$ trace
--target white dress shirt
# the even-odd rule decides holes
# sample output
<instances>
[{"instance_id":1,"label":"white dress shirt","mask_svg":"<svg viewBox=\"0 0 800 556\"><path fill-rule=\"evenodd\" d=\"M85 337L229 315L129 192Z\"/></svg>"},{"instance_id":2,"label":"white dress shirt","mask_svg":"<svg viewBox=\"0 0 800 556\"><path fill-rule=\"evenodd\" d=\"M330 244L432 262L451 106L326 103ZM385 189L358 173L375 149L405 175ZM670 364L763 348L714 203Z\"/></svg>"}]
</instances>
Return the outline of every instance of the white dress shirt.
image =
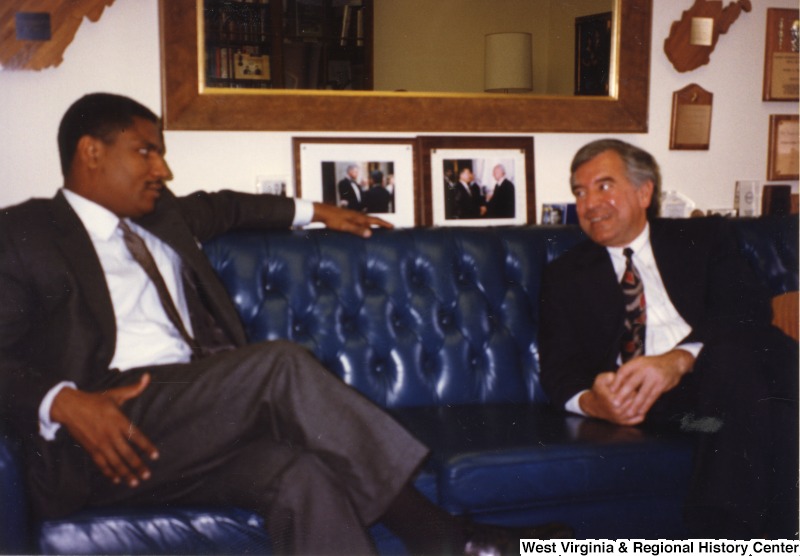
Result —
<instances>
[{"instance_id":1,"label":"white dress shirt","mask_svg":"<svg viewBox=\"0 0 800 556\"><path fill-rule=\"evenodd\" d=\"M157 289L141 267L132 257L123 240L118 217L107 209L65 188L64 195L86 229L100 261L108 287L114 312L117 332L115 351L109 367L123 371L143 366L187 362L191 359L191 350L167 316L159 299ZM126 219L132 230L143 238L157 265L187 331L193 334L181 277L181 259L174 250L149 232ZM50 420L50 409L57 394L65 387L77 388L74 383L66 381L53 387L43 399L39 410L40 432L48 441L54 438L59 426ZM295 199L295 217L292 225L301 226L309 223L313 216L313 203Z\"/></svg>"},{"instance_id":2,"label":"white dress shirt","mask_svg":"<svg viewBox=\"0 0 800 556\"><path fill-rule=\"evenodd\" d=\"M646 308L645 355L661 355L678 347L689 352L696 358L702 348L702 343L680 343L692 330L690 326L680 315L670 300L662 280L654 257L650 240L649 222L640 235L631 242L629 246L633 251L632 261L640 275L643 284ZM607 247L618 281L621 281L626 265L626 258L623 252L626 247ZM578 400L585 391L581 391L566 402L565 409L575 413L584 414L580 407Z\"/></svg>"},{"instance_id":3,"label":"white dress shirt","mask_svg":"<svg viewBox=\"0 0 800 556\"><path fill-rule=\"evenodd\" d=\"M351 179L349 181L351 188L355 195L359 203L362 201L362 191L360 185L355 181Z\"/></svg>"}]
</instances>

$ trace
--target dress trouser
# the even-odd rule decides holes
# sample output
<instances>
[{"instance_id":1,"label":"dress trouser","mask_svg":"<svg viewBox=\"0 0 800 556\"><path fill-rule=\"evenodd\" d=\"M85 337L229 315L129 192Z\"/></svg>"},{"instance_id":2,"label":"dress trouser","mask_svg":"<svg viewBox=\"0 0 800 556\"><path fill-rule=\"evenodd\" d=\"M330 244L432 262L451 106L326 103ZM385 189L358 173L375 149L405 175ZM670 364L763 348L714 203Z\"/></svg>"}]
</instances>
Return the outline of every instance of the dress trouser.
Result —
<instances>
[{"instance_id":1,"label":"dress trouser","mask_svg":"<svg viewBox=\"0 0 800 556\"><path fill-rule=\"evenodd\" d=\"M102 474L94 473L91 506L120 504L147 505L216 503L242 506L263 514L276 552L362 554L374 550L364 528L378 519L417 469L428 451L387 414L322 367L305 349L288 342L270 342L251 345L186 364L139 369L120 374L109 387L135 382L147 370L153 379L142 395L124 405L124 411L158 448L161 458L149 464L153 476L136 488L112 485Z\"/></svg>"},{"instance_id":2,"label":"dress trouser","mask_svg":"<svg viewBox=\"0 0 800 556\"><path fill-rule=\"evenodd\" d=\"M673 421L696 438L694 469L685 511L687 524L692 537L750 539L766 534L774 538L796 538L798 527L798 358L797 343L771 328L704 346L692 372L683 379L678 387L664 396L654 405L649 419L656 421Z\"/></svg>"}]
</instances>

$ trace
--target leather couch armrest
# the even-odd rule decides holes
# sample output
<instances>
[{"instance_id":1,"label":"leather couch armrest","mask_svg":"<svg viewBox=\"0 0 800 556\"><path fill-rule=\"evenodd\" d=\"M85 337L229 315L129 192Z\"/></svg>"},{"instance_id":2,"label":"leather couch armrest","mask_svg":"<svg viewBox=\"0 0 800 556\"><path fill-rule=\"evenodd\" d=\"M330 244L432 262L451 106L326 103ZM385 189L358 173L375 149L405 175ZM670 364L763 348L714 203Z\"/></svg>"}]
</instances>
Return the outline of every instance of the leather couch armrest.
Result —
<instances>
[{"instance_id":1,"label":"leather couch armrest","mask_svg":"<svg viewBox=\"0 0 800 556\"><path fill-rule=\"evenodd\" d=\"M798 341L800 323L799 308L800 299L798 291L790 291L772 298L773 320L773 325L781 330L796 341Z\"/></svg>"},{"instance_id":2,"label":"leather couch armrest","mask_svg":"<svg viewBox=\"0 0 800 556\"><path fill-rule=\"evenodd\" d=\"M0 430L0 553L29 553L28 537L29 529L26 494L22 480L22 472L18 445Z\"/></svg>"}]
</instances>

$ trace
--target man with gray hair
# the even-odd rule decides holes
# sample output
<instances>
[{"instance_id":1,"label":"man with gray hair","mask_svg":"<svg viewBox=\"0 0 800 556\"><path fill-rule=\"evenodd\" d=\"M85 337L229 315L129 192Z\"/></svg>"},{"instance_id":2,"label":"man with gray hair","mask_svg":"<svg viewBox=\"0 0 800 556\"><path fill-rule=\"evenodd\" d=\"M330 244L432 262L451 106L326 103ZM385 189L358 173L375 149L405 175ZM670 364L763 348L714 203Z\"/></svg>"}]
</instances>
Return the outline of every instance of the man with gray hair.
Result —
<instances>
[{"instance_id":1,"label":"man with gray hair","mask_svg":"<svg viewBox=\"0 0 800 556\"><path fill-rule=\"evenodd\" d=\"M364 206L363 199L363 192L359 183L358 179L360 172L360 167L354 163L347 166L346 175L338 184L339 202L339 206L359 212L363 210Z\"/></svg>"},{"instance_id":2,"label":"man with gray hair","mask_svg":"<svg viewBox=\"0 0 800 556\"><path fill-rule=\"evenodd\" d=\"M606 139L589 143L576 154L571 165L571 182L580 226L589 238L546 267L543 283L540 343L542 383L554 403L565 410L629 427L647 422L678 423L684 431L698 432L694 472L684 516L691 535L702 538L796 537L798 521L797 500L797 343L771 326L769 300L738 251L732 230L723 218L666 220L657 218L660 177L659 167L650 153L622 141Z\"/></svg>"}]
</instances>

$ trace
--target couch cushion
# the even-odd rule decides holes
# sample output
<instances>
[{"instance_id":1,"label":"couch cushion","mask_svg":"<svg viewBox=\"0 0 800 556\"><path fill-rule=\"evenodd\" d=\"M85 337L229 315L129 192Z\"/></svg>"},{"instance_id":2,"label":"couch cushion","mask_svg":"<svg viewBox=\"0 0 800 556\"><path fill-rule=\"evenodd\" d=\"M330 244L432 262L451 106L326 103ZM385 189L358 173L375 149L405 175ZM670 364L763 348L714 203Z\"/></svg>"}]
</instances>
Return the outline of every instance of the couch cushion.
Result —
<instances>
[{"instance_id":1,"label":"couch cushion","mask_svg":"<svg viewBox=\"0 0 800 556\"><path fill-rule=\"evenodd\" d=\"M644 499L684 492L691 469L691 439L673 430L623 427L574 415L566 415L538 405L497 404L480 406L458 406L431 408L405 408L394 411L399 420L427 445L435 447L428 469L438 475L440 504L451 512L473 514L516 511L538 507L555 507L579 500L583 503Z\"/></svg>"},{"instance_id":2,"label":"couch cushion","mask_svg":"<svg viewBox=\"0 0 800 556\"><path fill-rule=\"evenodd\" d=\"M111 510L87 510L71 516L67 519L45 521L40 526L39 537L39 550L45 554L213 554L236 553L270 553L269 542L263 527L263 519L255 513L233 508L127 509L115 508Z\"/></svg>"},{"instance_id":3,"label":"couch cushion","mask_svg":"<svg viewBox=\"0 0 800 556\"><path fill-rule=\"evenodd\" d=\"M65 519L44 521L39 525L38 536L39 552L46 554L271 554L271 547L262 517L253 512L231 507L199 508L191 507L165 508L155 509L148 508L136 509L117 508L86 510ZM406 553L403 544L382 525L376 524L369 531L380 553L385 555ZM425 469L416 478L415 487L434 502L438 502L437 476ZM14 552L26 553L19 544ZM13 547L2 543L1 547Z\"/></svg>"},{"instance_id":4,"label":"couch cushion","mask_svg":"<svg viewBox=\"0 0 800 556\"><path fill-rule=\"evenodd\" d=\"M577 228L515 227L511 228L378 230L370 240L326 230L261 234L250 232L229 234L206 244L206 251L239 310L250 340L288 339L311 349L325 366L380 405L390 407L478 403L547 401L538 381L538 355L536 347L541 268L582 237Z\"/></svg>"},{"instance_id":5,"label":"couch cushion","mask_svg":"<svg viewBox=\"0 0 800 556\"><path fill-rule=\"evenodd\" d=\"M798 290L798 269L799 261L798 246L800 234L798 215L765 217L754 219L734 219L734 228L742 253L754 270L756 275L772 296Z\"/></svg>"},{"instance_id":6,"label":"couch cushion","mask_svg":"<svg viewBox=\"0 0 800 556\"><path fill-rule=\"evenodd\" d=\"M13 508L13 511L6 511L0 512L0 552L7 553L26 553L28 548L28 527L27 519L28 508L20 463L22 458L18 443L0 429L0 509Z\"/></svg>"}]
</instances>

